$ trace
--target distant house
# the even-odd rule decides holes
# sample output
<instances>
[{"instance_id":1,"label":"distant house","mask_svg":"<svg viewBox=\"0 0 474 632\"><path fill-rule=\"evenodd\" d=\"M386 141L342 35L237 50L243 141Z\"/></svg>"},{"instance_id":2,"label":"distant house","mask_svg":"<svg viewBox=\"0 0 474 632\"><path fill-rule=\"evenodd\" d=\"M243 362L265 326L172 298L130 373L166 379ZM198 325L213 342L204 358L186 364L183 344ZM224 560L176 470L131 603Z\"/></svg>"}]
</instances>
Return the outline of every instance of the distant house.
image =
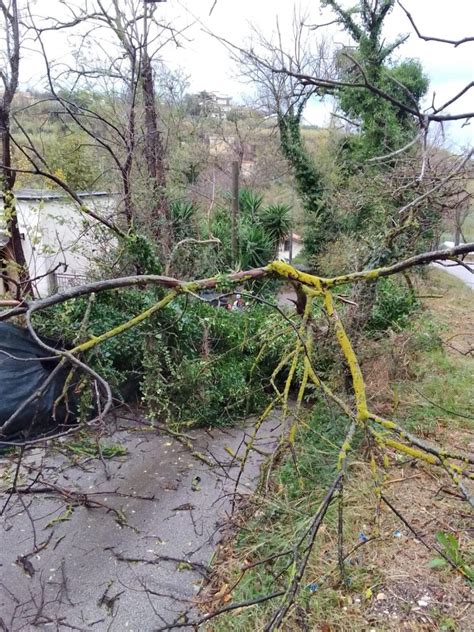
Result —
<instances>
[{"instance_id":1,"label":"distant house","mask_svg":"<svg viewBox=\"0 0 474 632\"><path fill-rule=\"evenodd\" d=\"M25 257L29 267L30 278L34 280L35 290L39 296L45 296L57 289L84 282L89 273L92 262L104 242L110 243L110 235L106 240L100 226L81 211L75 203L61 192L48 190L22 189L15 192L16 208ZM78 194L85 206L93 207L96 211L108 214L109 210L113 210L115 202L112 196L105 192L86 192ZM6 245L8 241L5 218L2 205L0 205L0 249ZM6 288L0 278L0 295L5 294Z\"/></svg>"},{"instance_id":2,"label":"distant house","mask_svg":"<svg viewBox=\"0 0 474 632\"><path fill-rule=\"evenodd\" d=\"M291 263L293 259L301 253L303 246L302 237L296 233L292 233L288 238L281 242L279 246L278 253L278 259Z\"/></svg>"},{"instance_id":3,"label":"distant house","mask_svg":"<svg viewBox=\"0 0 474 632\"><path fill-rule=\"evenodd\" d=\"M213 118L224 118L232 109L232 97L212 92L202 91L197 96L199 111L204 114Z\"/></svg>"}]
</instances>

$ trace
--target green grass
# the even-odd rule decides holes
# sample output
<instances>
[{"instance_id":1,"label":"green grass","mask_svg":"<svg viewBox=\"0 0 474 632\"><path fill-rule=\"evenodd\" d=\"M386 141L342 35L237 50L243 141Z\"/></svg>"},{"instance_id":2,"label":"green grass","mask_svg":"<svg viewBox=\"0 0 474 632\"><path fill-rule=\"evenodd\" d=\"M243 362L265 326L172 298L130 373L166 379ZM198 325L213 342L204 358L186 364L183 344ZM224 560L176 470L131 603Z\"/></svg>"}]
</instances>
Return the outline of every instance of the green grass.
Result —
<instances>
[{"instance_id":1,"label":"green grass","mask_svg":"<svg viewBox=\"0 0 474 632\"><path fill-rule=\"evenodd\" d=\"M454 427L465 426L465 418L453 413L458 413L467 417L472 414L472 403L474 399L474 363L468 359L452 357L441 348L424 354L416 366L416 378L412 381L400 385L401 398L406 398L406 403L398 413L398 417L405 417L405 427L410 430L426 432L435 431L438 426L447 427Z\"/></svg>"},{"instance_id":2,"label":"green grass","mask_svg":"<svg viewBox=\"0 0 474 632\"><path fill-rule=\"evenodd\" d=\"M473 292L459 280L442 271L432 270L421 292L428 295L440 294L443 298L425 299L425 310L413 325L415 352L412 363L413 379L398 383L401 405L396 417L405 420L404 424L408 429L434 433L439 427L462 428L469 424L469 419L473 414L474 390L474 355L467 353L474 339L474 327Z\"/></svg>"},{"instance_id":3,"label":"green grass","mask_svg":"<svg viewBox=\"0 0 474 632\"><path fill-rule=\"evenodd\" d=\"M258 509L250 520L243 525L236 539L235 546L239 557L252 563L291 549L291 543L297 542L308 529L336 473L337 457L347 429L347 420L339 414L337 409L329 408L324 400L315 406L299 434L297 449L297 468L292 457L286 458L274 475L271 491L265 497L257 499ZM338 591L333 589L334 550L331 533L337 528L337 503L332 503L326 515L325 524L316 542L304 581L305 586L297 600L306 610L314 600L315 612L338 606ZM291 555L285 555L258 566L244 576L231 596L234 602L248 600L286 587L291 579L294 568ZM221 632L229 630L237 632L258 629L261 622L266 620L276 606L276 601L245 610L238 616L217 620L209 629ZM353 568L350 579L352 588L361 591L368 585L367 570L363 568ZM356 540L360 529L360 524L355 519L345 535ZM324 582L315 600L314 584ZM348 492L348 507L352 504L352 493Z\"/></svg>"}]
</instances>

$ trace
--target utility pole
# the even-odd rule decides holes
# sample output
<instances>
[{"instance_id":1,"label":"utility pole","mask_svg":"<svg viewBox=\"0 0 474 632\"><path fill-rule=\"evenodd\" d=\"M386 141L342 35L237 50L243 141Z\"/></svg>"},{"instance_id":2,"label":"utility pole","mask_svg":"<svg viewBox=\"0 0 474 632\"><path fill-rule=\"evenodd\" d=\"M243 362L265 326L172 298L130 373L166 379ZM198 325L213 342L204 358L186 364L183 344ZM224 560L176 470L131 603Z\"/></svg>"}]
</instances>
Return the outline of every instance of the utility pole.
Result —
<instances>
[{"instance_id":1,"label":"utility pole","mask_svg":"<svg viewBox=\"0 0 474 632\"><path fill-rule=\"evenodd\" d=\"M232 162L232 261L234 265L237 263L239 251L238 234L239 200L239 187L240 165L238 160Z\"/></svg>"}]
</instances>

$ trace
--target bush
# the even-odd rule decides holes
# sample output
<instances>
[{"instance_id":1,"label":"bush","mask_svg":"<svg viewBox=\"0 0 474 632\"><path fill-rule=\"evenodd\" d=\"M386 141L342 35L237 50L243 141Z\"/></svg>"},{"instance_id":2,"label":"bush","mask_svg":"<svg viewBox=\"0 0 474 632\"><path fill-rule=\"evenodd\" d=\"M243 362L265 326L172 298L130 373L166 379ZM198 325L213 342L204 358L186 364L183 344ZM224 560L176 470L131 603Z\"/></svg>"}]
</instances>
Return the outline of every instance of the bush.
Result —
<instances>
[{"instance_id":1,"label":"bush","mask_svg":"<svg viewBox=\"0 0 474 632\"><path fill-rule=\"evenodd\" d=\"M162 421L191 421L198 425L223 425L231 423L237 418L260 410L267 398L268 380L286 347L292 339L292 334L278 336L268 344L257 365L256 358L265 341L275 336L282 324L269 307L258 305L250 306L242 312L230 311L182 296L149 320L101 344L86 354L86 362L110 383L115 396L124 399L140 397L152 416L156 416ZM35 315L35 326L39 332L57 339L65 346L70 346L108 331L132 318L158 301L164 295L162 290L146 290L128 289L101 293L92 299L79 298Z\"/></svg>"},{"instance_id":2,"label":"bush","mask_svg":"<svg viewBox=\"0 0 474 632\"><path fill-rule=\"evenodd\" d=\"M142 386L143 400L153 415L163 419L190 421L197 425L225 425L233 422L238 418L257 411L264 405L267 395L268 380L290 338L283 335L268 344L257 365L256 358L264 342L276 333L276 324L269 307L251 306L242 312L232 312L200 303L194 303L184 311L173 332L156 333L156 327L150 323L149 339L145 347L144 364L145 368Z\"/></svg>"},{"instance_id":3,"label":"bush","mask_svg":"<svg viewBox=\"0 0 474 632\"><path fill-rule=\"evenodd\" d=\"M409 325L410 315L419 308L420 304L408 286L391 277L380 279L377 284L376 297L366 328L370 331L384 331L389 328L402 329Z\"/></svg>"},{"instance_id":4,"label":"bush","mask_svg":"<svg viewBox=\"0 0 474 632\"><path fill-rule=\"evenodd\" d=\"M80 298L62 304L34 315L34 323L39 333L54 338L66 346L72 346L110 330L132 318L155 303L162 294L163 291L128 289L100 293L90 299ZM120 396L123 390L129 391L131 385L135 384L135 391L142 378L143 367L139 350L142 348L145 332L145 323L129 330L122 334L103 343L88 354L86 359L90 366L106 379L111 385L116 395Z\"/></svg>"}]
</instances>

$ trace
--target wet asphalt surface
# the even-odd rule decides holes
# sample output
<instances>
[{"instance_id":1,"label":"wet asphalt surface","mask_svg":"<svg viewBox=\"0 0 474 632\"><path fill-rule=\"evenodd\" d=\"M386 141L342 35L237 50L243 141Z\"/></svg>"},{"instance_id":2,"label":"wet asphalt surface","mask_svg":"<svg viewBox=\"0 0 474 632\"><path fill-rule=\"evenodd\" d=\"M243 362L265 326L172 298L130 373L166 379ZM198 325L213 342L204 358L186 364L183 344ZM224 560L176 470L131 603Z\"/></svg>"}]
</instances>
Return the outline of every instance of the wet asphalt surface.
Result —
<instances>
[{"instance_id":1,"label":"wet asphalt surface","mask_svg":"<svg viewBox=\"0 0 474 632\"><path fill-rule=\"evenodd\" d=\"M103 437L104 443L119 443L127 448L126 455L107 460L79 457L53 449L38 448L26 453L17 484L30 492L13 496L0 520L0 631L37 630L152 631L177 622L191 622L200 616L192 603L207 575L210 561L229 519L238 463L225 449L243 454L245 440L253 427L192 431L194 447L217 465L212 467L193 457L188 448L157 429L151 429L132 418L117 417L111 425L109 437ZM260 452L271 452L281 432L278 418L268 419L259 432L258 447ZM239 493L248 494L255 488L264 454L253 452L240 484ZM11 483L15 464L12 457L0 456L0 489L6 490ZM0 509L6 500L3 492Z\"/></svg>"}]
</instances>

